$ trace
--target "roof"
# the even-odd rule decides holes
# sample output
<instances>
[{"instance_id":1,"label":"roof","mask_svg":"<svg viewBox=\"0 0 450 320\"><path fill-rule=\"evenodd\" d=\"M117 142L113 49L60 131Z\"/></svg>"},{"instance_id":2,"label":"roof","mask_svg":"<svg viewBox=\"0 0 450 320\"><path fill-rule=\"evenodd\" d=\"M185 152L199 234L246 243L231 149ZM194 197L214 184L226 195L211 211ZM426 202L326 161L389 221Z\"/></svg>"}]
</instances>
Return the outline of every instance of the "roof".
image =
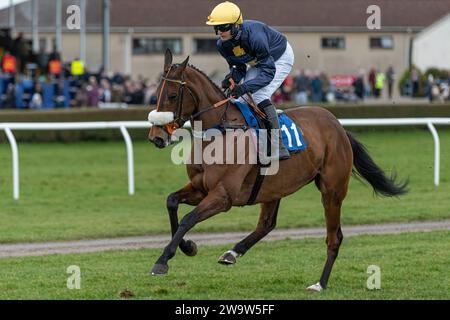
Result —
<instances>
[{"instance_id":1,"label":"roof","mask_svg":"<svg viewBox=\"0 0 450 320\"><path fill-rule=\"evenodd\" d=\"M245 19L260 20L285 30L300 31L334 30L367 31L366 22L369 15L366 11L367 7L374 4L380 6L382 31L404 31L408 29L419 31L435 22L450 12L450 0L283 0L279 1L267 0L234 0L240 6ZM111 0L111 31L117 31L126 30L132 27L136 31L173 31L177 32L202 31L210 31L210 27L205 26L206 18L214 6L222 1L197 0ZM54 30L55 18L55 0L39 0L39 26L43 29ZM100 30L102 19L102 0L87 0L88 5L87 14L87 21L88 31ZM23 28L31 26L30 1L16 5L16 25ZM8 22L8 9L2 9L0 13L0 25L7 26ZM63 0L63 19L68 16L65 11L68 6L78 2L71 0Z\"/></svg>"}]
</instances>

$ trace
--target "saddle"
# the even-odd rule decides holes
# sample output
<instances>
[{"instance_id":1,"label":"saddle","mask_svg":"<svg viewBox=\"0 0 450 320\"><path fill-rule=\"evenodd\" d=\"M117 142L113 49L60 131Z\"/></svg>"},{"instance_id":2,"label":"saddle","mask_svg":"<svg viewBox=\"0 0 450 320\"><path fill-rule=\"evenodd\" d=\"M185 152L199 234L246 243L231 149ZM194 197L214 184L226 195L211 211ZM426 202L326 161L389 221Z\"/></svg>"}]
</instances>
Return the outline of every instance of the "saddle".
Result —
<instances>
[{"instance_id":1,"label":"saddle","mask_svg":"<svg viewBox=\"0 0 450 320\"><path fill-rule=\"evenodd\" d=\"M307 148L307 145L305 141L301 130L285 112L279 110L278 114L279 124L283 142L285 146L291 154L296 153ZM235 101L234 103L238 108L242 114L248 126L256 131L258 135L260 131L271 127L268 125L267 120L263 119L251 108L245 103Z\"/></svg>"}]
</instances>

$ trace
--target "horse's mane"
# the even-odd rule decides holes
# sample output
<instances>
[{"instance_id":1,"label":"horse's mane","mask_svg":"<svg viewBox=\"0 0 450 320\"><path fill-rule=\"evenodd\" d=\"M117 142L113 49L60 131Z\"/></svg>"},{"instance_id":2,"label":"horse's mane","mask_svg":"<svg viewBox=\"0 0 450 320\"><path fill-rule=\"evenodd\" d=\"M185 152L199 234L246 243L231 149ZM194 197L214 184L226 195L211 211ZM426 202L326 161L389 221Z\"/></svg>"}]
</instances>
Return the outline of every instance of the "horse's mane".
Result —
<instances>
[{"instance_id":1,"label":"horse's mane","mask_svg":"<svg viewBox=\"0 0 450 320\"><path fill-rule=\"evenodd\" d=\"M206 73L201 70L193 65L189 64L188 66L202 75L216 88L216 91L220 92L220 93L224 98L225 96L225 95L222 90L216 83L212 81L208 75L206 75Z\"/></svg>"}]
</instances>

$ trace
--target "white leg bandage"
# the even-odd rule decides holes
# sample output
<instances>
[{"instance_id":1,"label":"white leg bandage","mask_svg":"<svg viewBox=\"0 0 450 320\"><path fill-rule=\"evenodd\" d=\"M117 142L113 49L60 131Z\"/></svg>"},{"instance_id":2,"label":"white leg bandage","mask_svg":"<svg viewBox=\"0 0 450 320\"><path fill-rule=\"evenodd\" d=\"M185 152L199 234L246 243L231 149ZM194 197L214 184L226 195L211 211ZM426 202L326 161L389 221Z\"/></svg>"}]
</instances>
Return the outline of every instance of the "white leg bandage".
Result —
<instances>
[{"instance_id":1,"label":"white leg bandage","mask_svg":"<svg viewBox=\"0 0 450 320\"><path fill-rule=\"evenodd\" d=\"M233 250L227 250L229 251L225 252L226 253L224 254L229 253L234 256L234 258L240 257L240 254L239 254Z\"/></svg>"}]
</instances>

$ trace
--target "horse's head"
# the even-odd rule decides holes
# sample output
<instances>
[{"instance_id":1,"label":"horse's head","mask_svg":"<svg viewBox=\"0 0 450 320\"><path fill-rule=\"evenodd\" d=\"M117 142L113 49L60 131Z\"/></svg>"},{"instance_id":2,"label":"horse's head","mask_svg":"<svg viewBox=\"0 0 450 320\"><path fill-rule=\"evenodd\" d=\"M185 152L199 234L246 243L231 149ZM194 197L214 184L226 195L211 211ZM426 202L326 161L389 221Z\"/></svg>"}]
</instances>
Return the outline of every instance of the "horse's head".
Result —
<instances>
[{"instance_id":1,"label":"horse's head","mask_svg":"<svg viewBox=\"0 0 450 320\"><path fill-rule=\"evenodd\" d=\"M186 82L187 78L185 72L189 58L188 56L181 64L172 64L172 52L167 48L165 55L164 69L162 78L158 88L157 106L156 110L150 112L148 119L152 126L149 132L148 139L159 148L163 148L171 144L171 135L177 129L182 127L186 121L188 121L196 106L196 98Z\"/></svg>"}]
</instances>

